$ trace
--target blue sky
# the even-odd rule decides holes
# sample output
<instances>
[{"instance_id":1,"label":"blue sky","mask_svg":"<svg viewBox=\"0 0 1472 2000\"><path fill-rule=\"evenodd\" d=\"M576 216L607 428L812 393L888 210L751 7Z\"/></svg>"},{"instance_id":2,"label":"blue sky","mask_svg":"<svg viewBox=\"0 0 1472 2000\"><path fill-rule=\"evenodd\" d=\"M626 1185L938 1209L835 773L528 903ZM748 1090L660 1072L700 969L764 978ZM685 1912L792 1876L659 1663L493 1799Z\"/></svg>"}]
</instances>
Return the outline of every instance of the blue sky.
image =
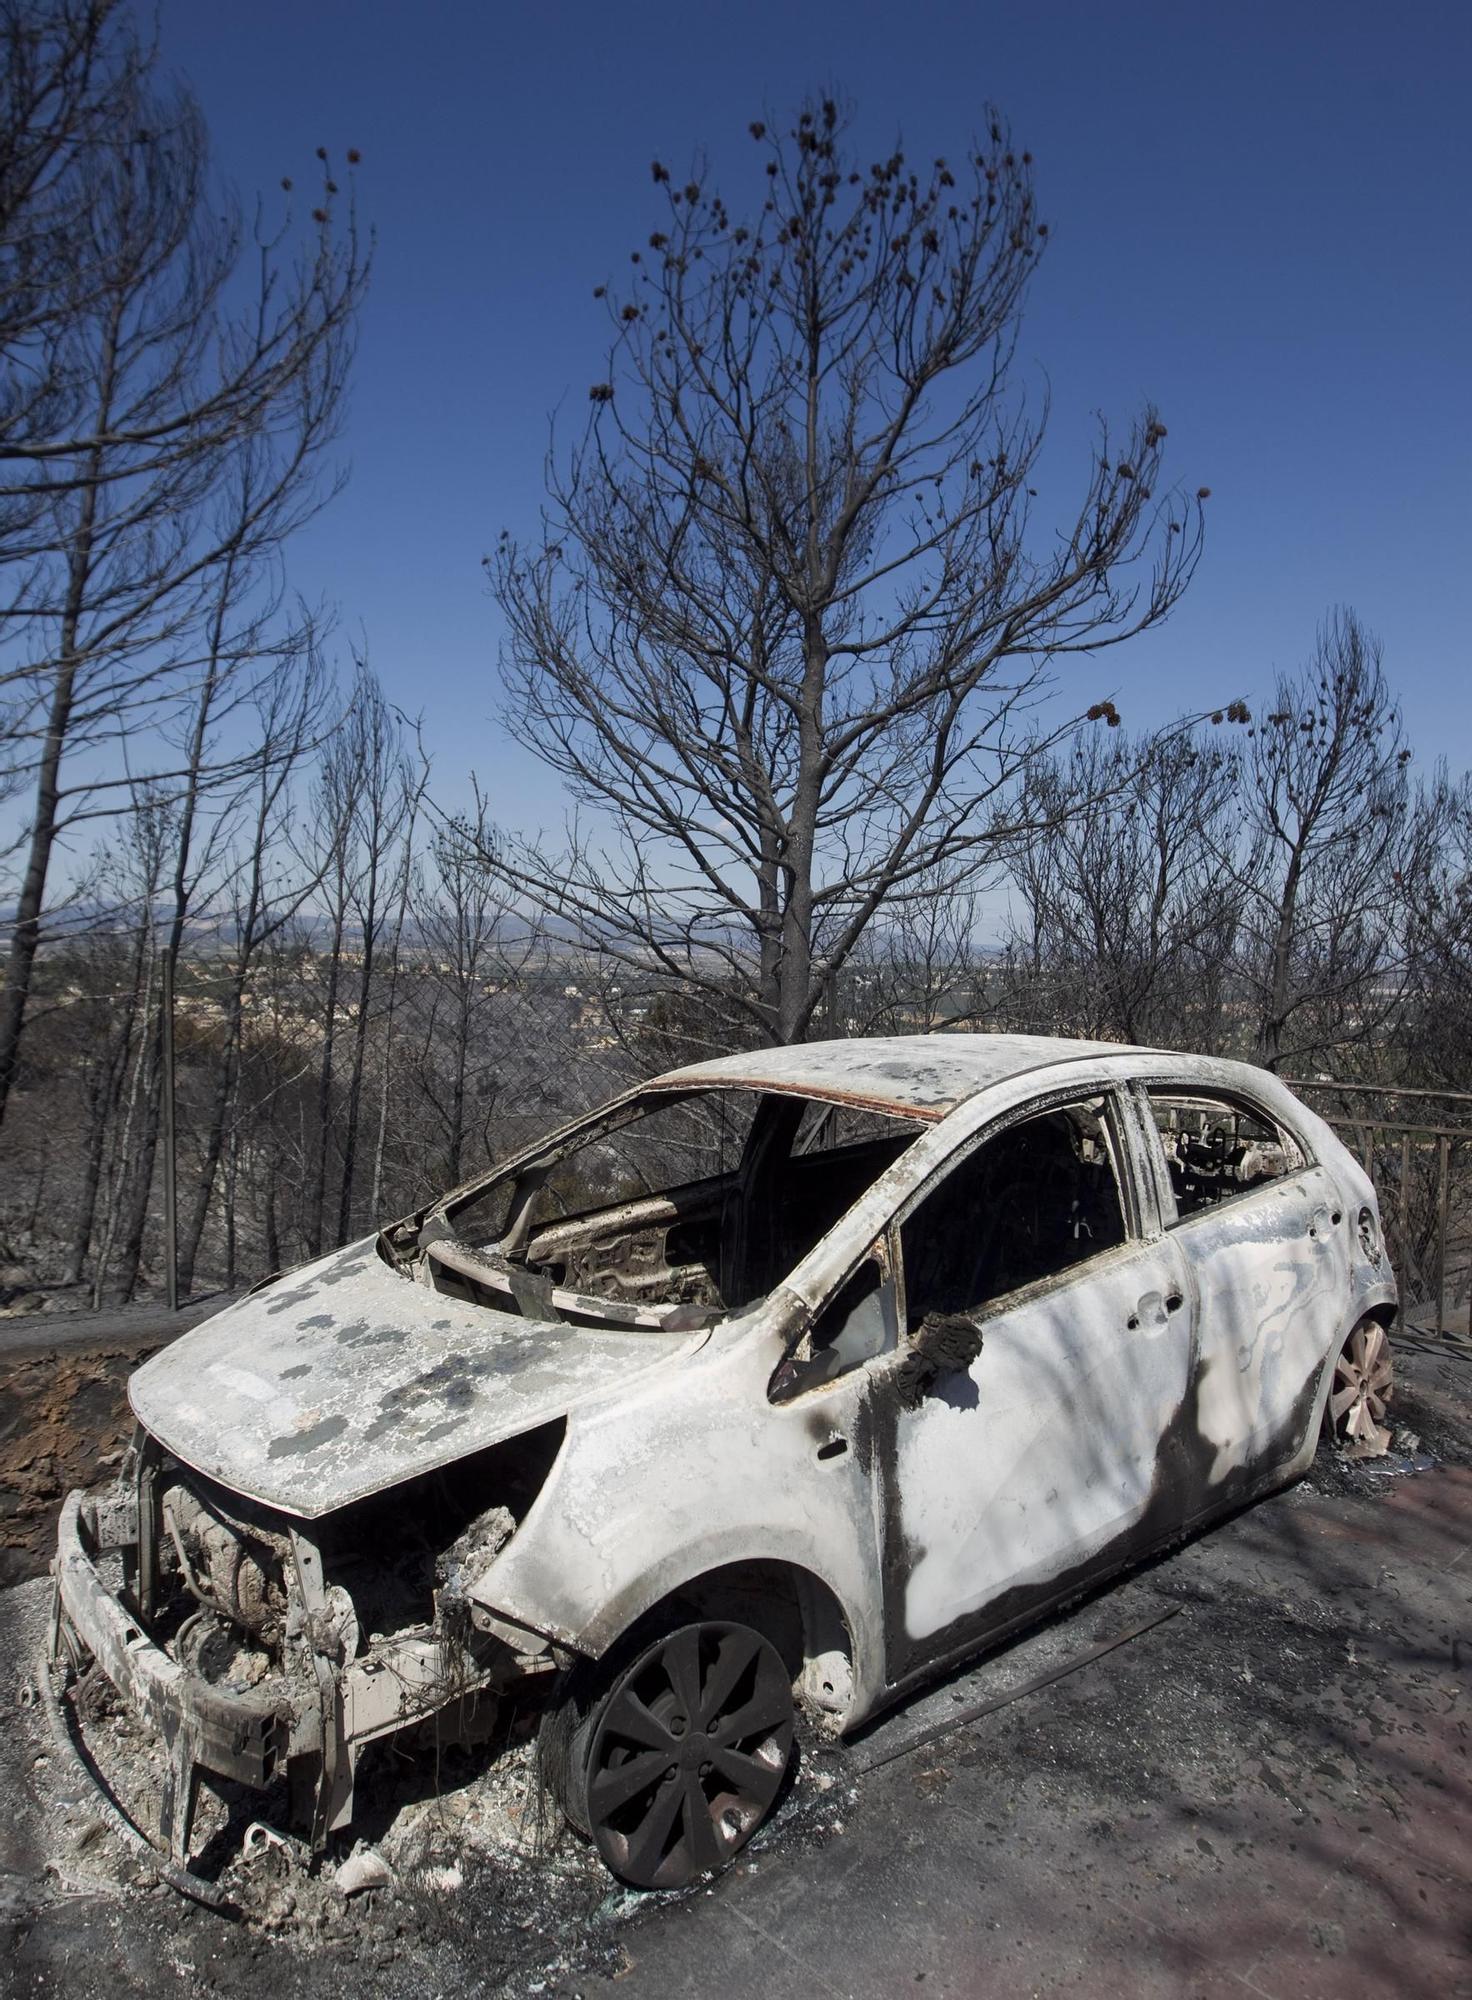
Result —
<instances>
[{"instance_id":1,"label":"blue sky","mask_svg":"<svg viewBox=\"0 0 1472 2000\"><path fill-rule=\"evenodd\" d=\"M854 102L864 146L958 152L993 100L1030 151L1052 243L1035 283L1021 347L1027 379L1053 396L1048 468L1063 501L1083 475L1096 409L1123 421L1148 397L1169 424L1172 477L1211 488L1208 549L1195 585L1167 625L1083 670L1135 725L1255 692L1307 652L1325 609L1349 602L1380 636L1421 757L1472 763L1472 694L1463 600L1472 565L1472 8L1448 4L1196 5L827 0L825 4L469 4L467 0L262 0L230 8L164 0L158 18L164 59L196 87L225 173L244 194L312 179L315 146L362 149L358 200L379 241L347 434L350 487L293 551L296 587L336 603L396 700L424 716L444 798L457 799L475 768L503 822L529 827L561 817L553 783L498 737L497 620L479 565L502 527L534 523L552 409L579 426L603 356L604 321L591 293L661 219L648 164L657 154L677 169L702 148L733 212L757 183L748 120L790 112L808 87L837 88Z\"/></svg>"}]
</instances>

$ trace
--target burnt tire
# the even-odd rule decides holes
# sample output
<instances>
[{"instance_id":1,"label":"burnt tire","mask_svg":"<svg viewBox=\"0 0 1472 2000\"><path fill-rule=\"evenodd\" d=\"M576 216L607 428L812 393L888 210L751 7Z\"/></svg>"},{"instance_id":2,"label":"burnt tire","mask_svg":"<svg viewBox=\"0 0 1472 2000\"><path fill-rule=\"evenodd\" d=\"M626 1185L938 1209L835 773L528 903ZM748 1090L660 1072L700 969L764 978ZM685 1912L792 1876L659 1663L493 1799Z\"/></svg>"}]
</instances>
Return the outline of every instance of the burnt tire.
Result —
<instances>
[{"instance_id":1,"label":"burnt tire","mask_svg":"<svg viewBox=\"0 0 1472 2000\"><path fill-rule=\"evenodd\" d=\"M795 1717L790 1675L775 1647L756 1629L729 1621L695 1620L654 1635L598 1668L577 1670L542 1730L541 1755L544 1778L570 1822L592 1839L610 1872L634 1888L674 1889L728 1866L778 1803L793 1753Z\"/></svg>"},{"instance_id":2,"label":"burnt tire","mask_svg":"<svg viewBox=\"0 0 1472 2000\"><path fill-rule=\"evenodd\" d=\"M1335 1357L1320 1431L1336 1448L1351 1458L1383 1455L1391 1442L1391 1432L1384 1420L1394 1393L1394 1358L1385 1330L1378 1322L1367 1317L1354 1328Z\"/></svg>"}]
</instances>

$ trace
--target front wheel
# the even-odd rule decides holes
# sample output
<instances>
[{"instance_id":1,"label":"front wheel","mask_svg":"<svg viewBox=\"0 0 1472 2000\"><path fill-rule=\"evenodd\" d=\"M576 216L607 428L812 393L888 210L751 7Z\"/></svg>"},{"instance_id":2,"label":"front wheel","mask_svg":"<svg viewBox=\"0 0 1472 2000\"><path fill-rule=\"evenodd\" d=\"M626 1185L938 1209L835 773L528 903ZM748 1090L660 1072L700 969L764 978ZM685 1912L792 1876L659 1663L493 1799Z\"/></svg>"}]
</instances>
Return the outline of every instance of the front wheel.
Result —
<instances>
[{"instance_id":1,"label":"front wheel","mask_svg":"<svg viewBox=\"0 0 1472 2000\"><path fill-rule=\"evenodd\" d=\"M725 1622L687 1623L648 1644L631 1661L600 1676L582 1702L571 1696L552 1724L565 1743L552 1768L553 1781L569 1819L591 1835L605 1864L620 1880L639 1888L675 1889L728 1864L768 1817L780 1794L793 1751L795 1717L791 1681L780 1655L767 1639L748 1626Z\"/></svg>"}]
</instances>

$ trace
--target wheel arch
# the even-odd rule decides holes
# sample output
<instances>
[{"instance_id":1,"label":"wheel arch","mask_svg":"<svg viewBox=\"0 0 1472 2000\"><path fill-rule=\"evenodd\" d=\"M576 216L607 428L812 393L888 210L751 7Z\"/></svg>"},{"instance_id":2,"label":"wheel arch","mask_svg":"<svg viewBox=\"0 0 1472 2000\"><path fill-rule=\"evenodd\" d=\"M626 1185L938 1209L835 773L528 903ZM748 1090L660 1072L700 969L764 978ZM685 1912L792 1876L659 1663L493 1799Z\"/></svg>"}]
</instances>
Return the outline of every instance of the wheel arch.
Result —
<instances>
[{"instance_id":1,"label":"wheel arch","mask_svg":"<svg viewBox=\"0 0 1472 2000\"><path fill-rule=\"evenodd\" d=\"M587 1649L597 1660L623 1655L669 1624L694 1619L723 1620L753 1626L773 1643L788 1668L806 1709L830 1727L842 1728L851 1719L860 1672L853 1621L834 1588L810 1567L785 1557L749 1556L695 1568L675 1583L656 1573L606 1612Z\"/></svg>"}]
</instances>

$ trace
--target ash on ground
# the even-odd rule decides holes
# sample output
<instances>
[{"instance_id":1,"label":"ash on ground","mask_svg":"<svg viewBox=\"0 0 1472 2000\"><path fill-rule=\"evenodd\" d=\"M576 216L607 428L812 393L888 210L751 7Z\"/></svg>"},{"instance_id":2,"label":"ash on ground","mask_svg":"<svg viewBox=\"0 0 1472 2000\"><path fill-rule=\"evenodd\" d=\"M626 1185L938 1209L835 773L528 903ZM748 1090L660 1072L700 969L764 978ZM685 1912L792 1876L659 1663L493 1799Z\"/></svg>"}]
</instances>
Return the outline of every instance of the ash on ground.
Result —
<instances>
[{"instance_id":1,"label":"ash on ground","mask_svg":"<svg viewBox=\"0 0 1472 2000\"><path fill-rule=\"evenodd\" d=\"M481 1743L436 1745L431 1735L373 1745L360 1767L354 1824L315 1863L304 1843L287 1832L283 1796L201 1782L190 1868L221 1891L229 1906L221 1913L191 1904L160 1880L150 1858L117 1832L93 1782L55 1736L38 1678L50 1603L50 1584L39 1579L4 1593L0 1675L15 1737L0 1767L0 1951L20 1943L38 1916L68 1904L79 1941L98 1928L177 1969L188 1964L211 1991L258 1995L273 1966L307 2000L338 1994L347 1969L373 1993L554 1992L599 1973L616 1975L624 1953L619 1934L630 1917L701 1891L642 1896L613 1882L590 1845L567 1827L541 1780L534 1712L513 1717ZM72 1742L81 1741L129 1818L149 1837L157 1836L160 1745L95 1668L67 1691L61 1708ZM778 1843L826 1837L853 1792L835 1781L832 1751L816 1744L799 1765L783 1807L747 1850L749 1866ZM194 1951L181 1953L180 1932L212 1940L207 1978ZM68 1993L90 1992L78 1952L68 1952Z\"/></svg>"}]
</instances>

